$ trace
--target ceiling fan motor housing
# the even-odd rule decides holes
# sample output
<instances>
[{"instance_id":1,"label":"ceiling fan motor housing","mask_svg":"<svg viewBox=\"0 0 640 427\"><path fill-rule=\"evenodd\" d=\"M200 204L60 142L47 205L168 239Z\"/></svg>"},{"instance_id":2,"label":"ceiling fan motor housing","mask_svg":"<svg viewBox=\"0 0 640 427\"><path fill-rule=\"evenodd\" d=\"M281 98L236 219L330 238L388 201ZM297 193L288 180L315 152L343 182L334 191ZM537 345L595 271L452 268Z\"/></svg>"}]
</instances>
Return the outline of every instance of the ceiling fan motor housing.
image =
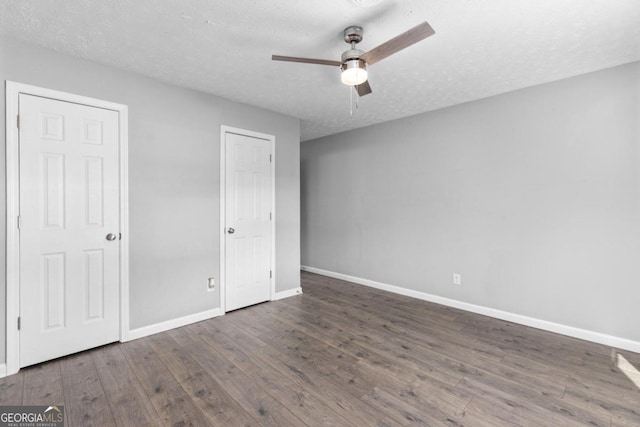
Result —
<instances>
[{"instance_id":1,"label":"ceiling fan motor housing","mask_svg":"<svg viewBox=\"0 0 640 427\"><path fill-rule=\"evenodd\" d=\"M344 52L343 53L341 59L341 60L344 64L346 61L359 59L364 53L365 52L359 49L351 49Z\"/></svg>"},{"instance_id":2,"label":"ceiling fan motor housing","mask_svg":"<svg viewBox=\"0 0 640 427\"><path fill-rule=\"evenodd\" d=\"M344 62L341 66L342 71L344 71L348 69L356 68L362 70L366 70L366 65L365 61L358 59L352 59Z\"/></svg>"}]
</instances>

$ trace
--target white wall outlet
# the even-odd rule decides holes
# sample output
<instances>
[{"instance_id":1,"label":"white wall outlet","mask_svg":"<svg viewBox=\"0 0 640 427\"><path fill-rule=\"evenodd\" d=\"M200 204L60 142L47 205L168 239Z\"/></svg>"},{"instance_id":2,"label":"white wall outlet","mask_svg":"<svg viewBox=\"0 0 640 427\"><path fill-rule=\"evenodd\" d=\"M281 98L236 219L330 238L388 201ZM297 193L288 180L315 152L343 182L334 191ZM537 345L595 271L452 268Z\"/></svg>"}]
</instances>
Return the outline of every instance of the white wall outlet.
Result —
<instances>
[{"instance_id":1,"label":"white wall outlet","mask_svg":"<svg viewBox=\"0 0 640 427\"><path fill-rule=\"evenodd\" d=\"M213 277L209 277L207 281L207 284L208 290L214 290L215 288L215 278Z\"/></svg>"},{"instance_id":2,"label":"white wall outlet","mask_svg":"<svg viewBox=\"0 0 640 427\"><path fill-rule=\"evenodd\" d=\"M462 284L461 275L456 273L454 273L453 276L453 284L456 285L460 285Z\"/></svg>"}]
</instances>

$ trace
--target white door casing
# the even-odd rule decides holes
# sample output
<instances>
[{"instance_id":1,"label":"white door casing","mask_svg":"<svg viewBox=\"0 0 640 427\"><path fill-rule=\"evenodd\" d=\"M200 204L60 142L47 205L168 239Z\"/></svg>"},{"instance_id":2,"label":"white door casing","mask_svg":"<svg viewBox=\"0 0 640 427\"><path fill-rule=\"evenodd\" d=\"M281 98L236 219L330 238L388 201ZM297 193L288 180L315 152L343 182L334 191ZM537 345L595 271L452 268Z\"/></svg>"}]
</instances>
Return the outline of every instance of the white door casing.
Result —
<instances>
[{"instance_id":1,"label":"white door casing","mask_svg":"<svg viewBox=\"0 0 640 427\"><path fill-rule=\"evenodd\" d=\"M7 249L7 368L9 375L22 367L118 340L126 341L128 328L128 259L126 178L126 106L15 83L7 82ZM18 315L21 323L19 332L15 322ZM106 240L109 233L113 234L114 240ZM18 130L16 115L20 114ZM14 215L20 219L14 223Z\"/></svg>"},{"instance_id":2,"label":"white door casing","mask_svg":"<svg viewBox=\"0 0 640 427\"><path fill-rule=\"evenodd\" d=\"M273 146L276 139L272 136L223 126L221 138L221 195L221 281L222 285L221 300L224 311L229 311L274 299L274 239L275 235L274 198L274 179Z\"/></svg>"}]
</instances>

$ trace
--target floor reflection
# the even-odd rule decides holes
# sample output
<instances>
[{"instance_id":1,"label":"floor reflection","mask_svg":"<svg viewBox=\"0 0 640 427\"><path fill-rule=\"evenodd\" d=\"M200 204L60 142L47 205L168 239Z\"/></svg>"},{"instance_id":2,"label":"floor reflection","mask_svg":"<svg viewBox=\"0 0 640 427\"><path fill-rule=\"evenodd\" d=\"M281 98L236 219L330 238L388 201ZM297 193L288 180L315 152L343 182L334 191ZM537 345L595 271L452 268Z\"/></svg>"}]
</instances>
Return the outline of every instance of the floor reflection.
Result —
<instances>
[{"instance_id":1,"label":"floor reflection","mask_svg":"<svg viewBox=\"0 0 640 427\"><path fill-rule=\"evenodd\" d=\"M640 371L635 367L621 354L617 352L616 357L616 365L621 371L623 373L640 389Z\"/></svg>"}]
</instances>

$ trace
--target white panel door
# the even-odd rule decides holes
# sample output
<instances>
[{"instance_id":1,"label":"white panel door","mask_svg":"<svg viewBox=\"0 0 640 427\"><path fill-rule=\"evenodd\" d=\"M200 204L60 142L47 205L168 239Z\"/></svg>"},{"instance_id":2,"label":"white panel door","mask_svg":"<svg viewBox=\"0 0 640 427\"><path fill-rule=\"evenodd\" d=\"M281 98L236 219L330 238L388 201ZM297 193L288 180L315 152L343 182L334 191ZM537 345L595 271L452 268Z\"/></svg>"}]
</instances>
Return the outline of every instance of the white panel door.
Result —
<instances>
[{"instance_id":1,"label":"white panel door","mask_svg":"<svg viewBox=\"0 0 640 427\"><path fill-rule=\"evenodd\" d=\"M19 98L20 130L19 136L20 162L20 367L30 365L119 340L119 143L118 112L30 95L21 94Z\"/></svg>"},{"instance_id":2,"label":"white panel door","mask_svg":"<svg viewBox=\"0 0 640 427\"><path fill-rule=\"evenodd\" d=\"M271 223L270 218L272 198L271 171L271 141L227 132L225 136L225 221L225 283L225 311L233 310L269 300L271 296Z\"/></svg>"}]
</instances>

